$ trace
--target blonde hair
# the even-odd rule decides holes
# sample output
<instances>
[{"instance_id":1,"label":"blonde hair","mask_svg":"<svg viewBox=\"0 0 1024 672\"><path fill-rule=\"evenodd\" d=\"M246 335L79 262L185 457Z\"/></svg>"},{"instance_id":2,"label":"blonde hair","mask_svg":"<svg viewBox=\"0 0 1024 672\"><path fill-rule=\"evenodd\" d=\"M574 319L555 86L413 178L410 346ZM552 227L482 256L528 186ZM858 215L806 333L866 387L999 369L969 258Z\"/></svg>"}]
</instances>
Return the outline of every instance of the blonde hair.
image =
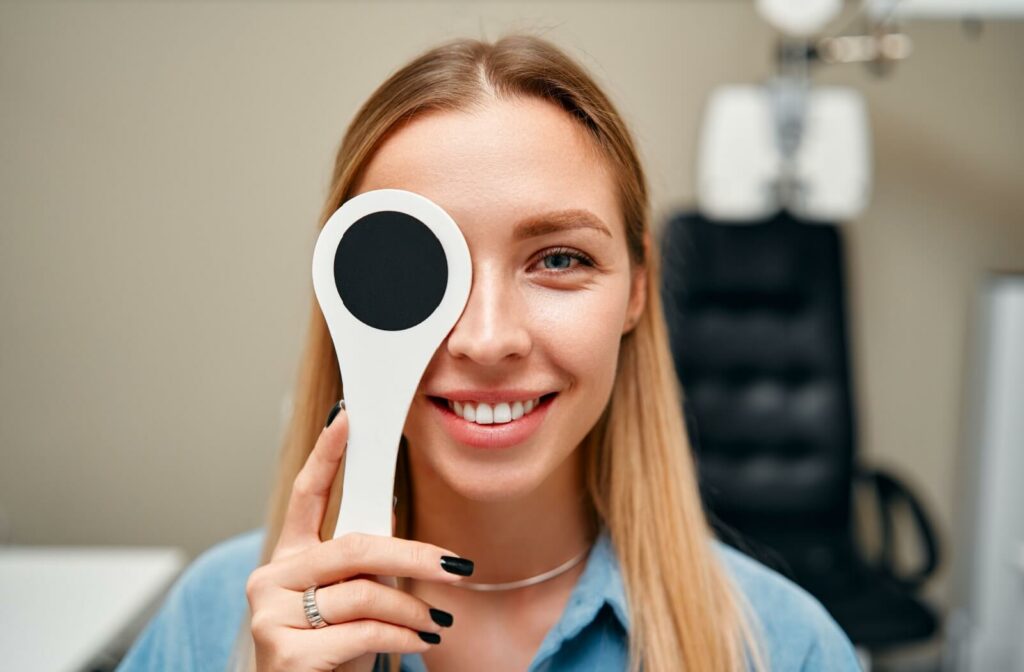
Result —
<instances>
[{"instance_id":1,"label":"blonde hair","mask_svg":"<svg viewBox=\"0 0 1024 672\"><path fill-rule=\"evenodd\" d=\"M582 444L588 493L595 515L607 528L618 557L629 601L631 669L661 670L739 670L748 662L763 668L749 610L713 548L713 536L702 509L690 448L681 414L681 395L670 354L660 298L657 253L645 247L649 224L647 184L631 135L609 99L580 66L549 42L532 36L509 36L492 43L463 38L429 50L393 74L371 95L352 120L337 154L330 193L320 217L320 226L352 194L370 157L388 134L416 115L427 111L463 110L495 98L535 97L557 105L583 126L606 158L616 179L631 261L646 269L647 304L636 326L623 336L615 384L607 407ZM261 564L267 562L277 542L292 484L322 429L325 413L343 395L335 353L323 316L314 300L290 426L285 440L269 508ZM408 477L403 448L397 469L398 535L403 536L409 514ZM254 669L248 619L244 619L238 641L247 669ZM335 517L340 494L340 477L332 494L331 510ZM330 538L336 518L324 522L321 538Z\"/></svg>"}]
</instances>

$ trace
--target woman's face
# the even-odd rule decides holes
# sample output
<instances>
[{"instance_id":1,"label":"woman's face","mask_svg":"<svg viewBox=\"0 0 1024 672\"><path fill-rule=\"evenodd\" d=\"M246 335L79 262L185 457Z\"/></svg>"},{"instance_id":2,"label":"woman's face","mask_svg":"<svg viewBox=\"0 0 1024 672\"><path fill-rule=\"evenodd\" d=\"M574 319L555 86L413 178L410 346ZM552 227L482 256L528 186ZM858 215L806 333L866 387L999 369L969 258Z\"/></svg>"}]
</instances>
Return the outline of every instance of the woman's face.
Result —
<instances>
[{"instance_id":1,"label":"woman's face","mask_svg":"<svg viewBox=\"0 0 1024 672\"><path fill-rule=\"evenodd\" d=\"M610 396L622 337L643 309L645 287L642 269L631 267L616 190L609 167L584 130L561 109L535 98L493 102L467 112L434 112L418 117L392 134L371 159L357 191L396 187L424 195L444 208L458 224L472 253L473 283L464 312L429 364L411 406L405 429L416 479L441 484L469 500L502 501L527 495L572 464L567 460L598 419Z\"/></svg>"}]
</instances>

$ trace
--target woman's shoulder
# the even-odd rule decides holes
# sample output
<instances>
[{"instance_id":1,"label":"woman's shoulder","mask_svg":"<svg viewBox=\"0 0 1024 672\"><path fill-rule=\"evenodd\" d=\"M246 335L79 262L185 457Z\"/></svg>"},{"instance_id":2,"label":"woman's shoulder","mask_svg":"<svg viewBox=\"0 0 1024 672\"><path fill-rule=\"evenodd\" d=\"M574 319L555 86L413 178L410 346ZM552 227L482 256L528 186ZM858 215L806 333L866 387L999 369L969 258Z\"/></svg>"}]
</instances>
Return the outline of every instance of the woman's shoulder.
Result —
<instances>
[{"instance_id":1,"label":"woman's shoulder","mask_svg":"<svg viewBox=\"0 0 1024 672\"><path fill-rule=\"evenodd\" d=\"M734 548L715 541L716 550L737 586L757 618L767 661L771 670L820 670L855 671L860 669L853 647L846 635L817 599L787 578Z\"/></svg>"},{"instance_id":2,"label":"woman's shoulder","mask_svg":"<svg viewBox=\"0 0 1024 672\"><path fill-rule=\"evenodd\" d=\"M197 615L211 615L216 617L217 622L223 622L225 616L239 615L246 604L245 587L249 575L258 565L264 534L262 527L226 539L205 550L190 563L178 578L168 594L168 603L178 598L178 606L186 608Z\"/></svg>"},{"instance_id":3,"label":"woman's shoulder","mask_svg":"<svg viewBox=\"0 0 1024 672\"><path fill-rule=\"evenodd\" d=\"M240 585L244 587L249 574L258 564L265 531L261 528L256 528L221 541L203 552L187 567L182 576L188 583L206 593L205 588L217 585L235 586L240 581Z\"/></svg>"},{"instance_id":4,"label":"woman's shoulder","mask_svg":"<svg viewBox=\"0 0 1024 672\"><path fill-rule=\"evenodd\" d=\"M157 612L134 642L119 666L118 671L162 669L189 670L224 670L247 606L245 587L249 575L258 564L264 535L261 527L221 541L200 554L178 577L168 592Z\"/></svg>"}]
</instances>

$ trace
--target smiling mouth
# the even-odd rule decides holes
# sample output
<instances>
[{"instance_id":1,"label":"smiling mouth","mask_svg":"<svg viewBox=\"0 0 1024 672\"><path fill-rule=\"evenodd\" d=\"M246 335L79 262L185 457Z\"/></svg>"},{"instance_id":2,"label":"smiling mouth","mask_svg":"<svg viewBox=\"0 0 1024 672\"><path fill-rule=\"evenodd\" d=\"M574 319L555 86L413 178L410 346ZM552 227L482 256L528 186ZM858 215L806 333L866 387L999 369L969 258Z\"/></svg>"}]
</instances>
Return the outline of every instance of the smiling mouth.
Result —
<instances>
[{"instance_id":1,"label":"smiling mouth","mask_svg":"<svg viewBox=\"0 0 1024 672\"><path fill-rule=\"evenodd\" d=\"M467 422L480 426L499 426L509 424L528 416L550 403L558 393L554 392L536 398L506 402L492 403L468 401L454 401L441 397L429 397L430 401L436 406L449 412Z\"/></svg>"}]
</instances>

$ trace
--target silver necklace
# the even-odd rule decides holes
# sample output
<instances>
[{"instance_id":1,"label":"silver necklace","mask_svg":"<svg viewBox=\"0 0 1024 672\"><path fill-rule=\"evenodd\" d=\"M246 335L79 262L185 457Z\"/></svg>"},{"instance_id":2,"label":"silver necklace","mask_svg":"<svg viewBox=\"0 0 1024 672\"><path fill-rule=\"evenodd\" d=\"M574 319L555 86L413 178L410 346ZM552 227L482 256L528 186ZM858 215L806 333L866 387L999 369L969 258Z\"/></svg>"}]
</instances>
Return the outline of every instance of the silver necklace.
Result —
<instances>
[{"instance_id":1,"label":"silver necklace","mask_svg":"<svg viewBox=\"0 0 1024 672\"><path fill-rule=\"evenodd\" d=\"M581 553L556 568L531 577L515 581L500 583L459 582L451 585L465 589L485 592L517 589L538 584L556 577L567 572L576 566L590 553L590 546Z\"/></svg>"}]
</instances>

